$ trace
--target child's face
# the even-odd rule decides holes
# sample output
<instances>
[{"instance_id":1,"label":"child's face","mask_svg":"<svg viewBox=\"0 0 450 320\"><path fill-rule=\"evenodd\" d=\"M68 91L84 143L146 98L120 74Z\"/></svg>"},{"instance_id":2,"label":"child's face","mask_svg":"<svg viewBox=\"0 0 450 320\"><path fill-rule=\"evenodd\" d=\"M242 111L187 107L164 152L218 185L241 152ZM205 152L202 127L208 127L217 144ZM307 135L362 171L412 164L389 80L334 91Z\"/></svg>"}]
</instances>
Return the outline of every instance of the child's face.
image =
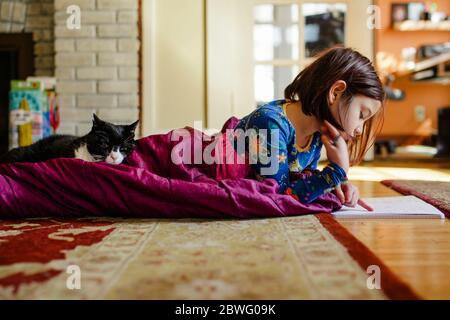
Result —
<instances>
[{"instance_id":1,"label":"child's face","mask_svg":"<svg viewBox=\"0 0 450 320\"><path fill-rule=\"evenodd\" d=\"M341 124L345 131L342 133L344 138L347 140L354 138L362 134L363 126L364 122L366 121L376 114L381 109L381 102L377 100L361 95L355 95L348 106L341 103L339 95L335 102L330 107L332 113L336 120Z\"/></svg>"}]
</instances>

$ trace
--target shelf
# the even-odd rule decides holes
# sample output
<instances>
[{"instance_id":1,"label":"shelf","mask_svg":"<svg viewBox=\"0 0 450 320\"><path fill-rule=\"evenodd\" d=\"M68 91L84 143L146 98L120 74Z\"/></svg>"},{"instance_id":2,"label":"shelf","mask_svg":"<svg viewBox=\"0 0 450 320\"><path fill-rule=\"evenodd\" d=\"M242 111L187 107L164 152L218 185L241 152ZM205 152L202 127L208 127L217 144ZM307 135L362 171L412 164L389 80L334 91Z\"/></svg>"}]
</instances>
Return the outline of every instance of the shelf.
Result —
<instances>
[{"instance_id":1,"label":"shelf","mask_svg":"<svg viewBox=\"0 0 450 320\"><path fill-rule=\"evenodd\" d=\"M409 32L412 31L450 31L450 20L443 21L439 22L425 21L417 21L407 20L402 22L398 22L394 24L393 29L397 31Z\"/></svg>"},{"instance_id":2,"label":"shelf","mask_svg":"<svg viewBox=\"0 0 450 320\"><path fill-rule=\"evenodd\" d=\"M446 77L441 77L443 78L437 78L422 80L418 80L412 81L412 83L417 84L433 84L446 85L450 85L450 78Z\"/></svg>"},{"instance_id":3,"label":"shelf","mask_svg":"<svg viewBox=\"0 0 450 320\"><path fill-rule=\"evenodd\" d=\"M430 68L446 62L450 60L450 53L446 53L415 63L413 68L409 69L405 69L399 70L395 72L395 76L398 77L404 76Z\"/></svg>"}]
</instances>

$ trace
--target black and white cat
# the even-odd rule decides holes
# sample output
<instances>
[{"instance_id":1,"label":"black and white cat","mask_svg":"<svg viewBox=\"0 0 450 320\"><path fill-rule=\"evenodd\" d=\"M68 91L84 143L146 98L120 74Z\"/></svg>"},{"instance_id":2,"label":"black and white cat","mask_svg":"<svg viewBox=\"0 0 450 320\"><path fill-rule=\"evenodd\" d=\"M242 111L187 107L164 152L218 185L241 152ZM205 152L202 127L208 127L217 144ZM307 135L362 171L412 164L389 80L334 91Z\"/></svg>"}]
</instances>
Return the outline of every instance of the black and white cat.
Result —
<instances>
[{"instance_id":1,"label":"black and white cat","mask_svg":"<svg viewBox=\"0 0 450 320\"><path fill-rule=\"evenodd\" d=\"M0 157L0 164L4 163L21 162L40 162L56 158L76 158L92 162L104 161L111 164L120 164L131 152L135 146L135 130L139 120L129 125L117 125L101 120L94 114L93 125L91 130L87 135L80 137L69 135L54 135L40 140L29 146L16 148L9 151Z\"/></svg>"}]
</instances>

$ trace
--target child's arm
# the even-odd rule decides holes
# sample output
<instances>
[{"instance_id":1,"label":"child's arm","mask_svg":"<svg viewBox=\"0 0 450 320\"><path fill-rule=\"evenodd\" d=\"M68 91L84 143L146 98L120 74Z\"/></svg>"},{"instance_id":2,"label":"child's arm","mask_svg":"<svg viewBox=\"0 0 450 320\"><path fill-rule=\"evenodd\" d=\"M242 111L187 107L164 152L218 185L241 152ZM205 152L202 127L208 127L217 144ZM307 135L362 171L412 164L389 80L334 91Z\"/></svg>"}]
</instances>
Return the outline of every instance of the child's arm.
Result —
<instances>
[{"instance_id":1,"label":"child's arm","mask_svg":"<svg viewBox=\"0 0 450 320\"><path fill-rule=\"evenodd\" d=\"M296 198L303 203L310 203L325 193L330 192L334 188L347 180L345 172L341 167L334 163L330 163L321 171L316 171L307 177L291 182L289 186L284 193L289 194Z\"/></svg>"},{"instance_id":2,"label":"child's arm","mask_svg":"<svg viewBox=\"0 0 450 320\"><path fill-rule=\"evenodd\" d=\"M258 179L269 178L275 179L280 186L279 192L291 195L302 203L310 203L320 196L330 191L341 183L347 179L345 172L341 167L336 164L332 163L325 167L323 171L316 172L305 178L294 181L289 181L289 170L287 145L289 142L289 125L283 117L278 117L270 113L261 113L256 116L249 120L248 127L257 130L266 129L267 134L264 135L265 139L261 139L266 143L266 145L270 162L265 164L258 160L256 163L251 165L255 171ZM271 174L265 174L263 169L273 168L274 163L279 166L276 171ZM278 130L278 141L271 141L271 130Z\"/></svg>"},{"instance_id":3,"label":"child's arm","mask_svg":"<svg viewBox=\"0 0 450 320\"><path fill-rule=\"evenodd\" d=\"M321 154L320 149L318 149L311 162L302 172L312 177L308 179L304 178L293 182L291 187L286 192L300 199L304 203L308 203L315 200L319 196L326 192L330 191L334 188L348 182L345 171L338 165L331 162L325 167L323 171L318 170L317 167ZM327 182L331 180L335 180L333 184ZM308 188L311 183L314 188ZM333 174L334 170L338 171L334 174ZM316 189L314 186L319 186Z\"/></svg>"}]
</instances>

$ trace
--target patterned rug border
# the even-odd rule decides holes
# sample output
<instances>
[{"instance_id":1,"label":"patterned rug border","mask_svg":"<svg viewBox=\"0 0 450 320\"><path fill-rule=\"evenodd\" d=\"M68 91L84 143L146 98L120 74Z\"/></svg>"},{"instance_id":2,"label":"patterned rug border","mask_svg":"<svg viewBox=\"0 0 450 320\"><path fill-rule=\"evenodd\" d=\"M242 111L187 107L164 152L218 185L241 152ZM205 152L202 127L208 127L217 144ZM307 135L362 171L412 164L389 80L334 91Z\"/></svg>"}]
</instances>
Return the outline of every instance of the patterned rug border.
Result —
<instances>
[{"instance_id":1,"label":"patterned rug border","mask_svg":"<svg viewBox=\"0 0 450 320\"><path fill-rule=\"evenodd\" d=\"M412 290L408 284L407 284L391 271L373 252L354 236L331 215L326 213L323 213L315 215L321 223L339 243L345 247L350 255L360 265L363 270L367 270L368 266L373 265L379 266L381 273L382 290L386 295L389 298L393 300L421 300L422 298Z\"/></svg>"},{"instance_id":2,"label":"patterned rug border","mask_svg":"<svg viewBox=\"0 0 450 320\"><path fill-rule=\"evenodd\" d=\"M382 180L381 183L386 186L404 195L413 195L434 206L443 212L447 219L450 219L450 211L445 208L442 203L442 202L431 197L418 191L412 189L408 187L404 187L400 185L398 185L396 180Z\"/></svg>"}]
</instances>

